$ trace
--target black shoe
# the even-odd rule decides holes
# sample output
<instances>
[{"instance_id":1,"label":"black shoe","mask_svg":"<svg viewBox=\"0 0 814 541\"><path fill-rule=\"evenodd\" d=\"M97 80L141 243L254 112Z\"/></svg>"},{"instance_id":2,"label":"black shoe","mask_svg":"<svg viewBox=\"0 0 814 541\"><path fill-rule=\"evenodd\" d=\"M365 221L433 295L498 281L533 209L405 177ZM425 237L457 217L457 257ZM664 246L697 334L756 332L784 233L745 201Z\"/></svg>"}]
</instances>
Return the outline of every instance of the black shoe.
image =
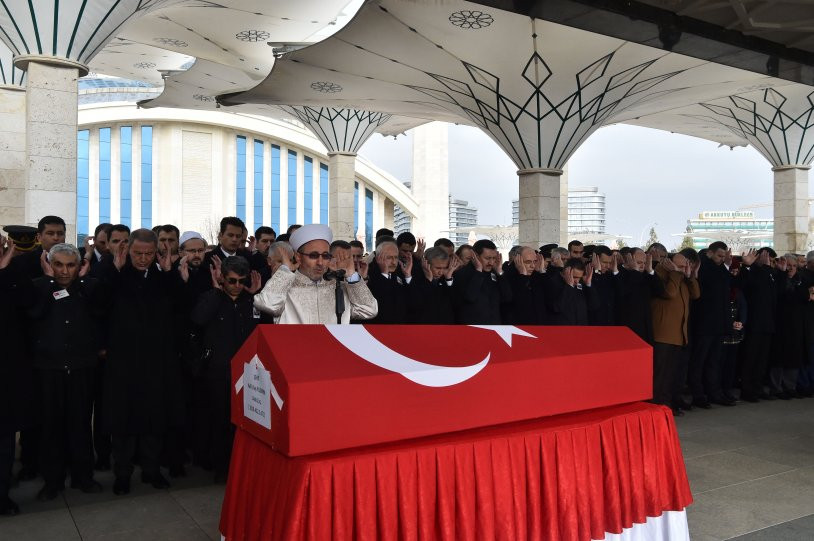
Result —
<instances>
[{"instance_id":1,"label":"black shoe","mask_svg":"<svg viewBox=\"0 0 814 541\"><path fill-rule=\"evenodd\" d=\"M677 407L672 407L671 409L674 416L675 417L680 417L684 415L684 411L681 408Z\"/></svg>"},{"instance_id":2,"label":"black shoe","mask_svg":"<svg viewBox=\"0 0 814 541\"><path fill-rule=\"evenodd\" d=\"M20 513L20 509L18 505L12 500L7 497L0 500L0 516L15 516Z\"/></svg>"},{"instance_id":3,"label":"black shoe","mask_svg":"<svg viewBox=\"0 0 814 541\"><path fill-rule=\"evenodd\" d=\"M27 481L35 479L38 475L37 471L32 468L28 467L24 467L17 473L17 481Z\"/></svg>"},{"instance_id":4,"label":"black shoe","mask_svg":"<svg viewBox=\"0 0 814 541\"><path fill-rule=\"evenodd\" d=\"M714 400L713 401L714 404L716 404L729 407L737 405L736 404L736 400L725 397L721 397L720 399Z\"/></svg>"},{"instance_id":5,"label":"black shoe","mask_svg":"<svg viewBox=\"0 0 814 541\"><path fill-rule=\"evenodd\" d=\"M115 495L124 495L130 493L130 477L117 477L114 482L113 491Z\"/></svg>"},{"instance_id":6,"label":"black shoe","mask_svg":"<svg viewBox=\"0 0 814 541\"><path fill-rule=\"evenodd\" d=\"M802 397L808 398L813 397L814 397L814 393L809 389L800 389L802 390L798 390L798 394Z\"/></svg>"},{"instance_id":7,"label":"black shoe","mask_svg":"<svg viewBox=\"0 0 814 541\"><path fill-rule=\"evenodd\" d=\"M748 394L742 394L741 396L741 400L746 401L752 403L756 403L760 402L760 398L757 397L759 396Z\"/></svg>"},{"instance_id":8,"label":"black shoe","mask_svg":"<svg viewBox=\"0 0 814 541\"><path fill-rule=\"evenodd\" d=\"M96 481L92 479L84 481L73 481L72 479L71 486L72 489L78 489L82 492L88 494L99 493L103 491L102 485Z\"/></svg>"},{"instance_id":9,"label":"black shoe","mask_svg":"<svg viewBox=\"0 0 814 541\"><path fill-rule=\"evenodd\" d=\"M705 399L703 400L694 400L692 405L701 409L711 409L711 405L710 402Z\"/></svg>"},{"instance_id":10,"label":"black shoe","mask_svg":"<svg viewBox=\"0 0 814 541\"><path fill-rule=\"evenodd\" d=\"M787 392L785 391L781 391L780 392L776 392L773 396L778 399L783 400L791 400L792 396Z\"/></svg>"},{"instance_id":11,"label":"black shoe","mask_svg":"<svg viewBox=\"0 0 814 541\"><path fill-rule=\"evenodd\" d=\"M686 411L692 411L693 409L693 404L690 402L680 399L676 402L676 407Z\"/></svg>"},{"instance_id":12,"label":"black shoe","mask_svg":"<svg viewBox=\"0 0 814 541\"><path fill-rule=\"evenodd\" d=\"M737 402L739 400L735 396L729 393L723 393L723 396L724 400L733 402Z\"/></svg>"},{"instance_id":13,"label":"black shoe","mask_svg":"<svg viewBox=\"0 0 814 541\"><path fill-rule=\"evenodd\" d=\"M96 460L94 467L95 470L102 472L110 471L111 467L110 459L109 457L105 458L101 457Z\"/></svg>"},{"instance_id":14,"label":"black shoe","mask_svg":"<svg viewBox=\"0 0 814 541\"><path fill-rule=\"evenodd\" d=\"M60 491L60 487L45 485L38 493L36 497L38 501L44 502L53 500L57 498Z\"/></svg>"},{"instance_id":15,"label":"black shoe","mask_svg":"<svg viewBox=\"0 0 814 541\"><path fill-rule=\"evenodd\" d=\"M762 400L773 401L777 399L776 397L770 394L763 392L758 394L758 398Z\"/></svg>"},{"instance_id":16,"label":"black shoe","mask_svg":"<svg viewBox=\"0 0 814 541\"><path fill-rule=\"evenodd\" d=\"M166 489L170 487L170 483L165 479L161 473L149 474L142 473L141 479L143 483L147 484L151 484L155 489Z\"/></svg>"},{"instance_id":17,"label":"black shoe","mask_svg":"<svg viewBox=\"0 0 814 541\"><path fill-rule=\"evenodd\" d=\"M170 466L169 470L169 474L171 478L179 478L186 477L187 475L186 471L183 465L177 465L173 466Z\"/></svg>"}]
</instances>

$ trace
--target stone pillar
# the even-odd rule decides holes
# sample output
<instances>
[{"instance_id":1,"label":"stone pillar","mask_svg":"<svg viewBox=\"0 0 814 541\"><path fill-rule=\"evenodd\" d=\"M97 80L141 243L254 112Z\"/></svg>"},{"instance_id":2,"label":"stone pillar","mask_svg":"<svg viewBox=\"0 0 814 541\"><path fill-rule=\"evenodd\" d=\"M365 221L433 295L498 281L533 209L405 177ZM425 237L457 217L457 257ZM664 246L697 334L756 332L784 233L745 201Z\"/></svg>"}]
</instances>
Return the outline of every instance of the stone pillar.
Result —
<instances>
[{"instance_id":1,"label":"stone pillar","mask_svg":"<svg viewBox=\"0 0 814 541\"><path fill-rule=\"evenodd\" d=\"M0 225L25 224L25 188L27 180L26 163L26 96L24 88L18 86L2 85L0 89Z\"/></svg>"},{"instance_id":2,"label":"stone pillar","mask_svg":"<svg viewBox=\"0 0 814 541\"><path fill-rule=\"evenodd\" d=\"M449 236L449 185L448 162L448 129L446 123L433 122L413 128L412 177L411 190L419 205L418 215L414 219L411 230L417 237L423 237L430 246L437 238Z\"/></svg>"},{"instance_id":3,"label":"stone pillar","mask_svg":"<svg viewBox=\"0 0 814 541\"><path fill-rule=\"evenodd\" d=\"M329 224L332 230L334 239L339 240L353 240L356 235L354 228L354 190L356 153L329 152Z\"/></svg>"},{"instance_id":4,"label":"stone pillar","mask_svg":"<svg viewBox=\"0 0 814 541\"><path fill-rule=\"evenodd\" d=\"M76 185L77 163L78 77L87 73L87 67L72 61L50 57L27 56L15 58L15 65L27 70L26 148L28 173L25 197L25 223L34 227L43 215L57 215L64 219L67 225L66 242L76 243Z\"/></svg>"},{"instance_id":5,"label":"stone pillar","mask_svg":"<svg viewBox=\"0 0 814 541\"><path fill-rule=\"evenodd\" d=\"M394 201L386 197L385 196L383 202L384 210L383 208L384 216L383 227L393 230L394 226L394 219L395 205Z\"/></svg>"},{"instance_id":6,"label":"stone pillar","mask_svg":"<svg viewBox=\"0 0 814 541\"><path fill-rule=\"evenodd\" d=\"M781 255L786 252L805 253L808 249L809 218L808 189L808 172L811 166L801 165L786 165L773 167L774 177L774 250Z\"/></svg>"},{"instance_id":7,"label":"stone pillar","mask_svg":"<svg viewBox=\"0 0 814 541\"><path fill-rule=\"evenodd\" d=\"M563 199L565 199L565 221L567 225L567 183L563 188L563 170L536 168L519 170L519 244L535 248L545 244L555 242L562 244L562 240L567 233L567 226L563 232Z\"/></svg>"}]
</instances>

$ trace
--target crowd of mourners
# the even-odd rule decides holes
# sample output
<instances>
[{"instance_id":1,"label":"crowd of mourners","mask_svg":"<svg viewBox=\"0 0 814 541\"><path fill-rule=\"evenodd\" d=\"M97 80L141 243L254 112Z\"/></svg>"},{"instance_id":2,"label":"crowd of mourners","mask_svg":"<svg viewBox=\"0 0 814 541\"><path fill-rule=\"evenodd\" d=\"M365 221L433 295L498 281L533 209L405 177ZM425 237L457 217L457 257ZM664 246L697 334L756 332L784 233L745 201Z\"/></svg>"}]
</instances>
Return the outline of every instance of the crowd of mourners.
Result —
<instances>
[{"instance_id":1,"label":"crowd of mourners","mask_svg":"<svg viewBox=\"0 0 814 541\"><path fill-rule=\"evenodd\" d=\"M198 233L167 225L131 231L126 225L100 224L79 248L65 242L66 223L58 216L45 216L31 236L0 236L0 325L4 332L0 365L0 514L18 514L19 508L9 495L12 484L43 477L38 500L56 499L70 476L70 487L88 493L103 491L93 472L114 470L113 493L128 494L135 464L140 467L141 481L161 490L171 486L162 469L172 478L185 477L188 464L211 471L216 483L226 480L234 428L230 421L230 360L258 323L341 323L387 324L573 325L626 326L653 347L653 402L671 407L674 414L738 402L812 397L814 387L814 252L779 256L769 247L735 256L722 241L698 252L689 247L670 254L662 244L617 250L573 241L566 246L513 246L505 262L490 239L459 246L442 237L429 246L409 232L378 231L370 254L359 240L334 240L326 226L291 226L284 235L262 226L251 235L239 217L223 217L214 246ZM342 315L333 312L335 291L343 291L349 306ZM12 477L19 434L21 467Z\"/></svg>"}]
</instances>

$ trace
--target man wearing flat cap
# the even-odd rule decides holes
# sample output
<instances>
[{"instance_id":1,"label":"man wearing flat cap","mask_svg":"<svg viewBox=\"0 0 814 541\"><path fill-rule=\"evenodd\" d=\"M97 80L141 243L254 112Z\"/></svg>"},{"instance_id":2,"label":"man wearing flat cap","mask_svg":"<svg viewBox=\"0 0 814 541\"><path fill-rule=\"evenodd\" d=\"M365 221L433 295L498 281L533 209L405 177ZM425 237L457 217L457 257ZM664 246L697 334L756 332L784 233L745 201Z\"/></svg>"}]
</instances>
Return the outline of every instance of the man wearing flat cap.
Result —
<instances>
[{"instance_id":1,"label":"man wearing flat cap","mask_svg":"<svg viewBox=\"0 0 814 541\"><path fill-rule=\"evenodd\" d=\"M275 323L298 324L337 324L335 289L338 271L344 271L344 280L341 286L345 309L341 316L341 324L348 324L351 319L364 320L374 318L378 312L377 302L361 277L355 270L352 255L338 252L336 259L330 254L330 243L334 240L329 226L318 224L309 224L301 227L291 234L289 242L294 250L294 258L283 264L255 297L254 304L258 310L272 315ZM325 275L329 270L333 275L326 279Z\"/></svg>"}]
</instances>

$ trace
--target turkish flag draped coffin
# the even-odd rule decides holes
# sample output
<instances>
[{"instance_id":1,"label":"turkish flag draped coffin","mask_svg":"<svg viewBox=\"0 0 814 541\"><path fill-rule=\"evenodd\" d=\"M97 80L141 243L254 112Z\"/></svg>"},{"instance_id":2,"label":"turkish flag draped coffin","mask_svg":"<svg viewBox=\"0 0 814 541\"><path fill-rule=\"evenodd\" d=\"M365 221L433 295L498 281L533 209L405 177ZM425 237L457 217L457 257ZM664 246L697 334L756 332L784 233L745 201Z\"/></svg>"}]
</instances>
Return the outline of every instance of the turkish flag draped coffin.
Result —
<instances>
[{"instance_id":1,"label":"turkish flag draped coffin","mask_svg":"<svg viewBox=\"0 0 814 541\"><path fill-rule=\"evenodd\" d=\"M232 360L232 422L275 449L290 457L464 430L649 399L652 393L652 349L626 327L410 326L341 325L267 325L259 326Z\"/></svg>"}]
</instances>

